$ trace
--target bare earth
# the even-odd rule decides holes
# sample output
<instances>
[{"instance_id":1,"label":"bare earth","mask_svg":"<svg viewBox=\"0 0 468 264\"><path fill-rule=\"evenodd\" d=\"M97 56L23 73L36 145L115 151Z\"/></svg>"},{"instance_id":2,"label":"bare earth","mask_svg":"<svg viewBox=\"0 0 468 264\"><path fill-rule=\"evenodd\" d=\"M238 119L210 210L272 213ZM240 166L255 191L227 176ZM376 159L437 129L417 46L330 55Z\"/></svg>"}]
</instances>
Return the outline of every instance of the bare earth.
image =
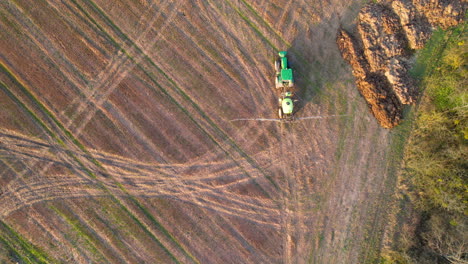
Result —
<instances>
[{"instance_id":1,"label":"bare earth","mask_svg":"<svg viewBox=\"0 0 468 264\"><path fill-rule=\"evenodd\" d=\"M378 126L356 88L350 68L341 57L335 41L338 27L352 28L363 1L253 0L162 1L8 0L0 3L0 220L43 251L50 259L68 263L364 263L374 262L380 248L395 179L390 168L392 132ZM346 115L341 117L305 120L290 124L250 121L229 122L235 118L276 117L273 62L279 50L288 50L301 99L299 116ZM3 228L0 235L6 242L0 243L0 262L13 263L7 252L8 238Z\"/></svg>"}]
</instances>

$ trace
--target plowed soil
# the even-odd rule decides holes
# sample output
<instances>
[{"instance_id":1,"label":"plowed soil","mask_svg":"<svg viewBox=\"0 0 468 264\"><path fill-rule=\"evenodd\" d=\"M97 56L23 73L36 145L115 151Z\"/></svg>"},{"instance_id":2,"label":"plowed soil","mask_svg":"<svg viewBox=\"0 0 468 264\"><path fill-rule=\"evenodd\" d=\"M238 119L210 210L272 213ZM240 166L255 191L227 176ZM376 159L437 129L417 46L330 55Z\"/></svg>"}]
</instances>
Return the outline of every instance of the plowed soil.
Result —
<instances>
[{"instance_id":1,"label":"plowed soil","mask_svg":"<svg viewBox=\"0 0 468 264\"><path fill-rule=\"evenodd\" d=\"M43 260L70 263L371 263L379 251L389 203L395 182L391 166L393 133L380 127L367 110L366 103L356 90L350 66L341 58L335 39L338 27L351 28L364 1L248 0L169 1L153 0L126 1L86 0L7 0L0 3L0 262L13 263L26 251L35 256L38 251L24 247L18 249L15 241L28 241L40 250ZM301 99L298 117L342 115L334 118L310 119L288 124L254 121L229 121L238 118L275 118L277 100L274 88L274 61L279 50L287 50Z\"/></svg>"}]
</instances>

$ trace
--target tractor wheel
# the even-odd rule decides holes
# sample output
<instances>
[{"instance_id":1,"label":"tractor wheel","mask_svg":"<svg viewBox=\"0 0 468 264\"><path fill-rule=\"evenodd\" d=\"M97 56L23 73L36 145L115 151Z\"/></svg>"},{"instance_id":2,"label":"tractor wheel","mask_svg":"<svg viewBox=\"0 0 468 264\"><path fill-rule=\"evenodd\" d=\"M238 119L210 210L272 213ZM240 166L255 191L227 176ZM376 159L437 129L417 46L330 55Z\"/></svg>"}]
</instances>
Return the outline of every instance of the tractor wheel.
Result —
<instances>
[{"instance_id":1,"label":"tractor wheel","mask_svg":"<svg viewBox=\"0 0 468 264\"><path fill-rule=\"evenodd\" d=\"M281 107L277 108L279 109L278 115L279 113L279 119L283 119L283 112Z\"/></svg>"},{"instance_id":2,"label":"tractor wheel","mask_svg":"<svg viewBox=\"0 0 468 264\"><path fill-rule=\"evenodd\" d=\"M275 70L277 75L281 74L280 73L280 62L277 60L275 60Z\"/></svg>"}]
</instances>

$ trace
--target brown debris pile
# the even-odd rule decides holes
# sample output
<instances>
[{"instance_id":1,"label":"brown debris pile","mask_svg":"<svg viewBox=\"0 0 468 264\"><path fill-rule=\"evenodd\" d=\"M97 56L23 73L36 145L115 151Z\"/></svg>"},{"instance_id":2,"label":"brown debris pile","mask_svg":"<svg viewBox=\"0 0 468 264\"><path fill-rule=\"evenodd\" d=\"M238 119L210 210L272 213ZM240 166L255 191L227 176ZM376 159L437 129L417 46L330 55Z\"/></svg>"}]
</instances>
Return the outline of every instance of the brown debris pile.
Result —
<instances>
[{"instance_id":1,"label":"brown debris pile","mask_svg":"<svg viewBox=\"0 0 468 264\"><path fill-rule=\"evenodd\" d=\"M393 0L390 5L371 3L363 7L359 13L357 29L359 37L354 38L341 28L337 36L337 43L343 57L352 67L358 89L367 102L370 109L382 127L391 128L399 124L402 117L402 105L414 103L417 95L417 88L414 82L408 75L409 65L407 61L409 57L409 49L418 49L422 48L431 35L433 29L439 27L446 29L457 24L462 21L467 8L467 0L454 1L434 0Z\"/></svg>"},{"instance_id":2,"label":"brown debris pile","mask_svg":"<svg viewBox=\"0 0 468 264\"><path fill-rule=\"evenodd\" d=\"M365 99L371 111L383 127L390 128L398 124L401 118L401 104L396 97L395 93L390 89L390 85L384 76L370 71L370 67L368 62L364 56L364 52L358 42L344 30L341 30L338 34L337 42L343 56L352 66L353 74L356 78L357 86L361 94Z\"/></svg>"}]
</instances>

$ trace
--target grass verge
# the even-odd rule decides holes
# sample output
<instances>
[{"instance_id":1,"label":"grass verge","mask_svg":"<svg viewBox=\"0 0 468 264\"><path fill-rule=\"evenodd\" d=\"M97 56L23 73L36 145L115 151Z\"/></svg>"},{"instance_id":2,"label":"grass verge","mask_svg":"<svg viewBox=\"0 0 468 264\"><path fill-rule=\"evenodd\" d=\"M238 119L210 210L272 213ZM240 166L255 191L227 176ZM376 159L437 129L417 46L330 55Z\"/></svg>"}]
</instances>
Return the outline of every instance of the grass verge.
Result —
<instances>
[{"instance_id":1,"label":"grass verge","mask_svg":"<svg viewBox=\"0 0 468 264\"><path fill-rule=\"evenodd\" d=\"M411 134L408 143L402 145L404 156L399 178L399 199L395 216L395 225L391 240L392 247L384 251L381 258L381 263L464 263L468 261L466 242L466 232L468 209L468 180L466 176L468 168L468 94L466 90L468 70L468 41L467 22L445 31L437 29L424 49L417 54L417 62L412 71L413 76L419 79L423 95L411 118L413 123L409 128Z\"/></svg>"},{"instance_id":2,"label":"grass verge","mask_svg":"<svg viewBox=\"0 0 468 264\"><path fill-rule=\"evenodd\" d=\"M39 248L28 241L23 237L13 230L14 229L1 220L0 223L0 245L4 246L6 250L8 255L7 260L13 263L54 263L58 263L58 261L54 260Z\"/></svg>"}]
</instances>

